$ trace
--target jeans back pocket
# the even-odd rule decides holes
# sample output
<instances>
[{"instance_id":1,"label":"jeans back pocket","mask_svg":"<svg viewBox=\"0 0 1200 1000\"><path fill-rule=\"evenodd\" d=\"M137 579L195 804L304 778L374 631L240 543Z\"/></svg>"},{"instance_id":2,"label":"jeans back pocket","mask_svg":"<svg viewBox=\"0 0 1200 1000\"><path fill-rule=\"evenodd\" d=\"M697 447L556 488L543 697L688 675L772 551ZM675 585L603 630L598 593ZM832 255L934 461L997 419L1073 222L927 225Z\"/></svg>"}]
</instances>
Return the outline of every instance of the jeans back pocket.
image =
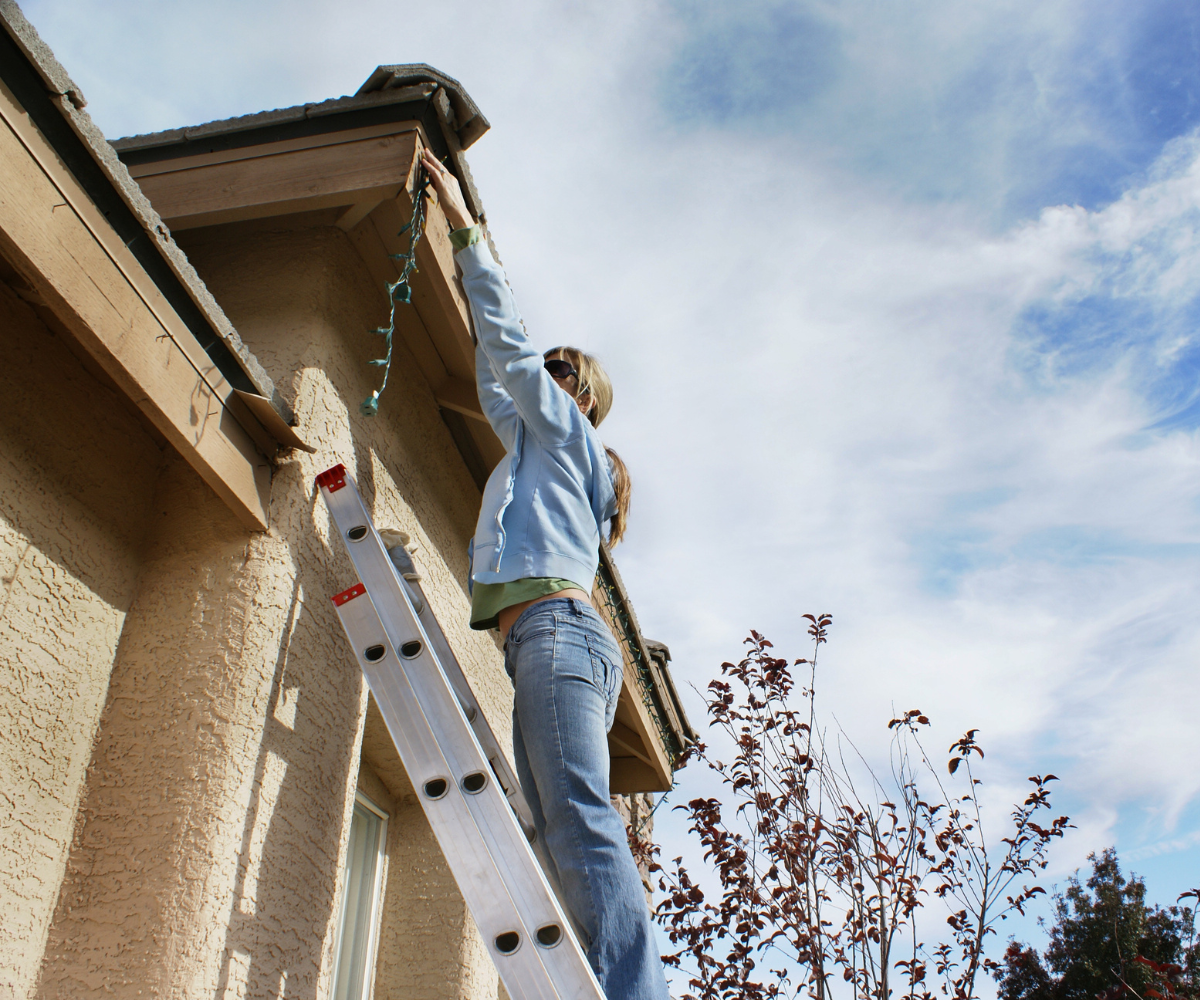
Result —
<instances>
[{"instance_id":1,"label":"jeans back pocket","mask_svg":"<svg viewBox=\"0 0 1200 1000\"><path fill-rule=\"evenodd\" d=\"M594 636L585 634L585 638L591 659L595 684L605 695L610 711L615 707L620 692L623 675L623 663L618 654L614 660L614 650Z\"/></svg>"}]
</instances>

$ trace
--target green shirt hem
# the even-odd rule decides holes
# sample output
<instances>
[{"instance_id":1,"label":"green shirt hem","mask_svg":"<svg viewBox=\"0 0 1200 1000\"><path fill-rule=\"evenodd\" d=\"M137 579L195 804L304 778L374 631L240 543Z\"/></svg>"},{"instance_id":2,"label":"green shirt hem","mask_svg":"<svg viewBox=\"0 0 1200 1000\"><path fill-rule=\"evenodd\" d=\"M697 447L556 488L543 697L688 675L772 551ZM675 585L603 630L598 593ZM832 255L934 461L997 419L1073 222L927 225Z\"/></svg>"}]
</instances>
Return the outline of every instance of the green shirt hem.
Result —
<instances>
[{"instance_id":1,"label":"green shirt hem","mask_svg":"<svg viewBox=\"0 0 1200 1000\"><path fill-rule=\"evenodd\" d=\"M494 584L475 582L472 589L472 603L470 627L476 630L495 629L499 627L499 612L514 605L569 589L577 589L587 593L588 589L572 581L559 578L525 578L513 582Z\"/></svg>"}]
</instances>

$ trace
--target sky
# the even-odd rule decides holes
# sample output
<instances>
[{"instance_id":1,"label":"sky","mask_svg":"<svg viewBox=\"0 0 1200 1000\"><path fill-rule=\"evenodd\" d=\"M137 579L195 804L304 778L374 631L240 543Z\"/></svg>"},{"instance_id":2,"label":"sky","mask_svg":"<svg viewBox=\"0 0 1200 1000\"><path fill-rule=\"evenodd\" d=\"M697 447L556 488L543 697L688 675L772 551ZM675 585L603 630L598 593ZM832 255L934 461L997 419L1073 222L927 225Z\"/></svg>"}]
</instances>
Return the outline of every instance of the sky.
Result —
<instances>
[{"instance_id":1,"label":"sky","mask_svg":"<svg viewBox=\"0 0 1200 1000\"><path fill-rule=\"evenodd\" d=\"M1055 804L1076 826L1055 850L1047 881L1060 884L1091 852L1112 845L1162 904L1200 883L1200 622L1200 438L1200 7L1183 0L993 0L979 5L938 0L526 3L224 0L27 0L22 7L88 98L88 111L110 138L351 94L379 63L428 62L461 81L493 125L467 154L521 309L536 342L574 343L603 357L617 395L602 434L630 465L635 497L629 535L616 554L646 634L667 643L694 724L704 729L702 690L753 627L789 656L807 656L804 613L831 612L834 621L818 681L820 702L871 760L886 760L886 720L916 706L933 718L932 748L979 728L991 814L998 818L1032 773L1056 773ZM687 768L657 822L667 857L688 850L683 821L668 807L707 790L703 774Z\"/></svg>"}]
</instances>

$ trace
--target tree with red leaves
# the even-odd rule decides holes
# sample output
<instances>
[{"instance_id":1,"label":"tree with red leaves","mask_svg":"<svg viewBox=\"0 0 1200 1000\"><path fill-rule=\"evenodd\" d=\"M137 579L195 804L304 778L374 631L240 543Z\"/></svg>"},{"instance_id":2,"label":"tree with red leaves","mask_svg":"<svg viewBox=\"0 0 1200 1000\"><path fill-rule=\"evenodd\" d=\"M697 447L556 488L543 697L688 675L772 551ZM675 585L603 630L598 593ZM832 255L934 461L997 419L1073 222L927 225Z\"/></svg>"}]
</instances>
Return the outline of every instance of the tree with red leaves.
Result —
<instances>
[{"instance_id":1,"label":"tree with red leaves","mask_svg":"<svg viewBox=\"0 0 1200 1000\"><path fill-rule=\"evenodd\" d=\"M667 868L656 861L657 849L643 841L633 845L657 876L664 897L655 914L676 950L663 959L687 977L683 1000L770 1000L795 997L930 1000L935 996L964 1000L976 997L980 971L996 968L983 949L999 922L1045 891L1031 880L1046 867L1048 846L1068 828L1068 818L1040 819L1050 810L1049 775L1031 777L1030 795L1012 810L1009 836L994 842L985 839L975 767L984 755L973 729L951 745L946 782L930 761L920 739L930 720L914 709L887 723L893 735L891 774L878 777L839 729L833 739L817 717L815 695L817 651L827 640L832 618L806 614L814 649L811 659L775 658L769 640L752 631L744 660L722 664L722 677L710 682L707 708L711 727L733 743L734 759L725 764L703 743L687 752L725 784L728 801L698 797L684 806L720 892L712 900L678 857ZM949 931L942 942L926 945L920 918L936 906ZM793 669L806 666L807 684L797 689Z\"/></svg>"}]
</instances>

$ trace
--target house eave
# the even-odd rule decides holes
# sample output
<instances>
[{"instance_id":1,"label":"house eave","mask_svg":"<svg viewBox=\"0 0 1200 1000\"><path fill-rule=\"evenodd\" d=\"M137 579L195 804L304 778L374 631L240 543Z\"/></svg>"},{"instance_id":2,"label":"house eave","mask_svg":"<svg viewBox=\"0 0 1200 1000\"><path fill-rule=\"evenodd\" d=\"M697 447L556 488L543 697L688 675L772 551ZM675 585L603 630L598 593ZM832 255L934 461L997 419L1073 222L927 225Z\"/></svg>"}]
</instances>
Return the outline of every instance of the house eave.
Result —
<instances>
[{"instance_id":1,"label":"house eave","mask_svg":"<svg viewBox=\"0 0 1200 1000\"><path fill-rule=\"evenodd\" d=\"M86 100L13 0L0 0L0 22L5 30L0 39L12 47L0 60L0 76L21 101L25 111L123 240L226 379L235 388L268 398L286 424L294 423L294 415L265 370L243 342L124 165L84 110Z\"/></svg>"}]
</instances>

